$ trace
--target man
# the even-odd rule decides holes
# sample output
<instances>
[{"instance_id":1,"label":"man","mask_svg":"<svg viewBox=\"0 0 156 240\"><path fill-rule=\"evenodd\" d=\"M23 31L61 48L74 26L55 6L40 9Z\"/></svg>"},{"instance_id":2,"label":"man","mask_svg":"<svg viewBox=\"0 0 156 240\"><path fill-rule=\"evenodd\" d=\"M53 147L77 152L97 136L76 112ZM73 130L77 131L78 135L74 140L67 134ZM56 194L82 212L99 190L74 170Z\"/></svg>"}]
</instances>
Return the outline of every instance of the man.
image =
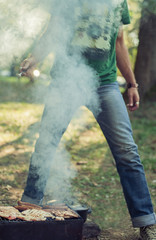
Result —
<instances>
[{"instance_id":1,"label":"man","mask_svg":"<svg viewBox=\"0 0 156 240\"><path fill-rule=\"evenodd\" d=\"M127 82L129 103L128 104L128 110L133 111L139 108L139 100L138 87L131 66L127 49L125 46L123 32L121 24L130 24L130 19L126 0L122 0L120 4L113 8L107 6L108 1L99 1L99 4L94 3L94 6L87 5L87 1L83 2L81 8L77 12L77 19L75 27L75 33L71 42L69 53L69 58L76 49L81 49L82 58L85 59L86 64L96 71L100 83L96 89L99 103L99 111L89 104L87 106L93 113L103 132L106 138L116 162L117 169L120 176L122 187L134 228L139 226L141 238L152 240L156 239L156 232L155 228L156 220L142 165L137 151L137 147L133 139L131 127L127 111L116 80L117 71L116 64ZM65 97L69 98L72 96L64 96L62 90L59 90L57 80L57 65L61 66L58 60L56 67L55 78L55 83L51 86L53 93L57 92L59 99L56 106L59 110L57 115L54 114L52 102L46 105L43 116L41 126L40 136L36 143L35 151L32 155L27 183L22 200L38 204L42 201L50 167L52 158L61 138L69 123L75 110L69 106L68 112L64 112L62 106ZM35 64L42 60L50 52L52 38L51 33L51 23L33 51L32 56L24 61L21 66L21 70L25 76L30 76ZM64 122L58 126L58 122L59 118L64 118ZM48 140L51 144L49 149L45 136L49 136ZM72 97L70 101L72 104Z\"/></svg>"}]
</instances>

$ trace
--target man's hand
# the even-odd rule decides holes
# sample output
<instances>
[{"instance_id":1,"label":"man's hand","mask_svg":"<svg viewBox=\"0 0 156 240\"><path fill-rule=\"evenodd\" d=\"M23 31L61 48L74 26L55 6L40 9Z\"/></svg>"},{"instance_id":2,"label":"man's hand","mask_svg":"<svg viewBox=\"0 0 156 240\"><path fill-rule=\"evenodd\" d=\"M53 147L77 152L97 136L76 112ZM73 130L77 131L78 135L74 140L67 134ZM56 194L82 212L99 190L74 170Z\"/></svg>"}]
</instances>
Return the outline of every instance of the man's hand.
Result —
<instances>
[{"instance_id":1,"label":"man's hand","mask_svg":"<svg viewBox=\"0 0 156 240\"><path fill-rule=\"evenodd\" d=\"M127 106L130 111L134 111L139 108L139 100L140 102L139 94L137 88L132 88L134 87L128 89L128 94L129 104L128 102Z\"/></svg>"},{"instance_id":2,"label":"man's hand","mask_svg":"<svg viewBox=\"0 0 156 240\"><path fill-rule=\"evenodd\" d=\"M124 40L123 29L120 29L117 39L116 44L116 51L117 65L124 78L125 78L127 83L132 83L130 84L136 85L136 82L134 74L132 70L132 69L129 57L128 50L125 45ZM128 88L128 94L129 102L127 105L127 106L130 111L134 111L139 108L139 94L137 88L138 87L132 87Z\"/></svg>"},{"instance_id":3,"label":"man's hand","mask_svg":"<svg viewBox=\"0 0 156 240\"><path fill-rule=\"evenodd\" d=\"M21 64L20 70L21 74L21 76L26 76L32 78L33 78L33 71L35 70L36 64L37 63L35 58L33 57L32 57L25 59Z\"/></svg>"}]
</instances>

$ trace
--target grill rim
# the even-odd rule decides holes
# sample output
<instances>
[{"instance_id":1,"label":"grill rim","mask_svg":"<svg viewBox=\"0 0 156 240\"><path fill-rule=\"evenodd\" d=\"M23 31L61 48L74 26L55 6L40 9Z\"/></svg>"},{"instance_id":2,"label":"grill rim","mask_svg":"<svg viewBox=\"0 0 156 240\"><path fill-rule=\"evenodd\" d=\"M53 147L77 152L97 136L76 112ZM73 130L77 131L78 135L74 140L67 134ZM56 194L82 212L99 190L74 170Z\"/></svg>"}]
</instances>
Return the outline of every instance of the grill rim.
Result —
<instances>
[{"instance_id":1,"label":"grill rim","mask_svg":"<svg viewBox=\"0 0 156 240\"><path fill-rule=\"evenodd\" d=\"M17 218L17 219L10 220L6 218L0 217L0 225L1 223L5 224L6 222L6 224L11 223L20 223L18 224L23 223L53 223L55 222L61 224L59 223L69 222L67 223L80 220L78 221L82 220L81 221L83 220L84 221L82 217L80 216L77 218L66 218L63 220L57 220L50 218L46 218L46 220L44 221L28 221L20 219Z\"/></svg>"}]
</instances>

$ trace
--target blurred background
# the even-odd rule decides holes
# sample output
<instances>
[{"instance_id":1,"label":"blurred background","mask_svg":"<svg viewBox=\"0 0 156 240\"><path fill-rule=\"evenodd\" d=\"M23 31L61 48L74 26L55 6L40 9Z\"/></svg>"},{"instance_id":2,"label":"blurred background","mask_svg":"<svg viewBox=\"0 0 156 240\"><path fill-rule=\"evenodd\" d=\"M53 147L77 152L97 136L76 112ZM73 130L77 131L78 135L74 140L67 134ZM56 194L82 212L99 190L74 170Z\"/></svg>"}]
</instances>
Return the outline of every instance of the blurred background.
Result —
<instances>
[{"instance_id":1,"label":"blurred background","mask_svg":"<svg viewBox=\"0 0 156 240\"><path fill-rule=\"evenodd\" d=\"M31 79L18 76L21 61L28 56L47 25L50 15L50 8L48 1L27 0L26 2L18 0L0 0L0 7L1 11L0 18L0 133L0 205L14 205L21 196L25 185L29 163L29 159L34 148L35 141L38 136L39 127L44 105L44 98L48 84L51 80L49 72L54 58L52 53L41 63L37 66ZM84 106L76 114L72 120L62 140L70 155L72 166L77 173L71 180L72 185L71 190L80 203L91 206L93 211L89 218L99 224L102 229L110 228L119 229L131 226L119 179L112 156L108 148L106 141L92 115ZM155 138L156 128L155 122L156 116L156 4L155 0L128 0L131 19L131 24L124 28L126 45L128 46L132 66L134 70L139 87L141 99L141 105L139 110L134 113L130 113L134 132L134 137L139 147L139 152L145 169L153 201L156 205L156 136ZM126 102L126 83L118 71L118 80L124 97ZM47 192L44 200L51 200L51 195Z\"/></svg>"}]
</instances>

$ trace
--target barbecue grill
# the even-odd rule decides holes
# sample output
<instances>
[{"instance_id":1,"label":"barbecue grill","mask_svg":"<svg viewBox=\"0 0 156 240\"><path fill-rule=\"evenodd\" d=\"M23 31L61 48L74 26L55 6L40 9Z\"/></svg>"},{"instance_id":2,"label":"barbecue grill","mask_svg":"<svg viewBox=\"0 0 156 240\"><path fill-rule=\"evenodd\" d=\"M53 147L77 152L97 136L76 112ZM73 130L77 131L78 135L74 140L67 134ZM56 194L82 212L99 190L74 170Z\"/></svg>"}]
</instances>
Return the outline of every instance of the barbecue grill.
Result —
<instances>
[{"instance_id":1,"label":"barbecue grill","mask_svg":"<svg viewBox=\"0 0 156 240\"><path fill-rule=\"evenodd\" d=\"M58 221L51 218L47 218L46 221L26 221L15 219L17 220L10 220L3 218L0 217L0 240L81 240L82 238L82 230L84 221L81 217L75 218L66 219L63 221Z\"/></svg>"}]
</instances>

